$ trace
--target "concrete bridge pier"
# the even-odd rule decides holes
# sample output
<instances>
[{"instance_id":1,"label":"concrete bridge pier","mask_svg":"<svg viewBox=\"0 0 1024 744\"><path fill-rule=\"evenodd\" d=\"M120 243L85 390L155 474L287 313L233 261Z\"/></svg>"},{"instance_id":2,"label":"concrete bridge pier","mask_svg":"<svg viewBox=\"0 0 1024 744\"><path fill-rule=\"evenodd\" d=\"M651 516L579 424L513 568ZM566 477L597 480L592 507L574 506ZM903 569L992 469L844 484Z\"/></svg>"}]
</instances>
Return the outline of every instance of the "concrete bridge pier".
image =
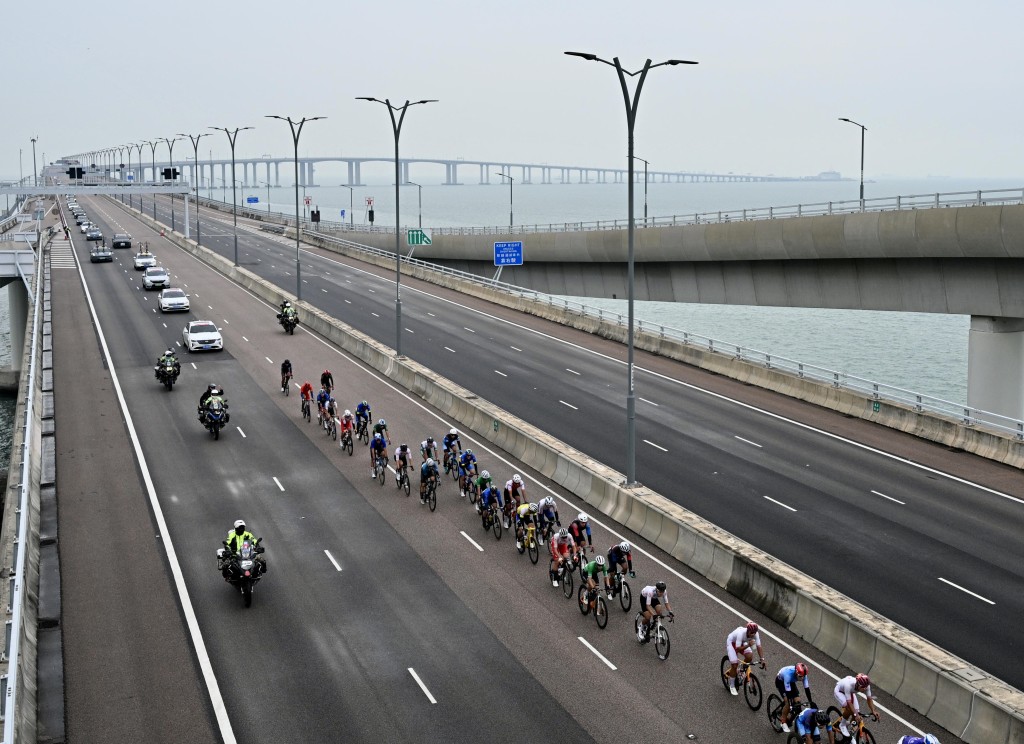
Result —
<instances>
[{"instance_id":1,"label":"concrete bridge pier","mask_svg":"<svg viewBox=\"0 0 1024 744\"><path fill-rule=\"evenodd\" d=\"M479 185L489 185L490 182L489 179L490 172L488 168L485 164L481 163L479 166Z\"/></svg>"},{"instance_id":2,"label":"concrete bridge pier","mask_svg":"<svg viewBox=\"0 0 1024 744\"><path fill-rule=\"evenodd\" d=\"M314 176L314 163L310 161L306 163L307 171L307 176L305 182L306 185L310 187L316 186Z\"/></svg>"},{"instance_id":3,"label":"concrete bridge pier","mask_svg":"<svg viewBox=\"0 0 1024 744\"><path fill-rule=\"evenodd\" d=\"M274 162L274 183L275 187L280 187L280 162ZM269 182L269 176L268 179Z\"/></svg>"},{"instance_id":4,"label":"concrete bridge pier","mask_svg":"<svg viewBox=\"0 0 1024 744\"><path fill-rule=\"evenodd\" d=\"M11 369L16 372L20 372L22 368L22 356L21 351L24 347L26 327L29 309L29 295L25 284L19 280L14 280L7 285L9 304L9 316L10 338L12 352L11 357Z\"/></svg>"},{"instance_id":5,"label":"concrete bridge pier","mask_svg":"<svg viewBox=\"0 0 1024 744\"><path fill-rule=\"evenodd\" d=\"M983 410L1018 419L1024 418L1024 318L972 316L968 346L968 405Z\"/></svg>"}]
</instances>

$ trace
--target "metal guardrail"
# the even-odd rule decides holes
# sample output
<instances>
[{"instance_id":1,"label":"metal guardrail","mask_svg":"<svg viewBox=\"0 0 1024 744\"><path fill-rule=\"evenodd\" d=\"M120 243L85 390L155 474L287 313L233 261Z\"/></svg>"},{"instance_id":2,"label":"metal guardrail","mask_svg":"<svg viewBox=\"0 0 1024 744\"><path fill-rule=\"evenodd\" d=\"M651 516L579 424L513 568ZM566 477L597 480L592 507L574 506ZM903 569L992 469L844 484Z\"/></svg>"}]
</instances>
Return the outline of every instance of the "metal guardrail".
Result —
<instances>
[{"instance_id":1,"label":"metal guardrail","mask_svg":"<svg viewBox=\"0 0 1024 744\"><path fill-rule=\"evenodd\" d=\"M873 400L905 405L918 412L933 413L959 420L964 425L991 429L1024 441L1024 421L954 402L823 367L798 361L749 347L722 341L655 323L637 320L635 330L670 339L714 353L726 354L738 360L861 394ZM627 327L627 318L619 313L591 307L579 302L497 281L413 258L402 257L404 264L440 273L508 294ZM393 260L395 253L322 233L316 236L325 241Z\"/></svg>"}]
</instances>

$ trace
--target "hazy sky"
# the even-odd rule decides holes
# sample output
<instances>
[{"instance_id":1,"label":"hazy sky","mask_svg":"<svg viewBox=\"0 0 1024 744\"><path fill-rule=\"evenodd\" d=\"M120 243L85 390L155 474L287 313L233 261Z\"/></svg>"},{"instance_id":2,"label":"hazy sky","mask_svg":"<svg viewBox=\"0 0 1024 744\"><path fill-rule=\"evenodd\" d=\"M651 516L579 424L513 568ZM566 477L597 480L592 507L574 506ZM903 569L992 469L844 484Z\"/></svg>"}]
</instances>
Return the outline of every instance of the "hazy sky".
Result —
<instances>
[{"instance_id":1,"label":"hazy sky","mask_svg":"<svg viewBox=\"0 0 1024 744\"><path fill-rule=\"evenodd\" d=\"M390 155L394 141L385 108L353 97L436 98L441 102L411 109L402 132L403 156L509 160L623 167L626 153L624 104L612 67L563 56L565 50L589 51L637 69L649 55L656 62L675 57L700 62L697 66L657 68L649 75L640 101L635 150L656 168L806 175L833 168L855 178L859 165L859 129L836 118L847 116L867 125L866 177L945 175L985 178L1023 176L1021 132L1024 6L1019 0L807 2L720 2L573 0L308 2L196 0L157 3L59 0L45 4L15 0L5 6L3 53L8 91L0 118L0 178L18 177L20 147L26 176L32 171L31 136L38 135L38 160L186 132L205 132L209 126L255 126L238 137L238 155L292 154L287 124L263 118L265 114L329 117L306 126L299 146L303 154ZM201 155L227 156L227 137L217 131L201 145ZM175 145L176 161L192 151L188 142Z\"/></svg>"}]
</instances>

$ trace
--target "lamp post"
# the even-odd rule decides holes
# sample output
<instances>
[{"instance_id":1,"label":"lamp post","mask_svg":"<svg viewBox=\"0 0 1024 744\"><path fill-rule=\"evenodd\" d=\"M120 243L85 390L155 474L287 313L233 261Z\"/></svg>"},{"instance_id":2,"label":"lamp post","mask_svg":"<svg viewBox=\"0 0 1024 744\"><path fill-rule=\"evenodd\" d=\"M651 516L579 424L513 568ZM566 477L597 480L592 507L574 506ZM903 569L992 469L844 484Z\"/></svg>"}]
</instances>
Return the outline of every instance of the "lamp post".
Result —
<instances>
[{"instance_id":1,"label":"lamp post","mask_svg":"<svg viewBox=\"0 0 1024 744\"><path fill-rule=\"evenodd\" d=\"M151 174L154 185L156 181L155 158L155 149L159 141L152 141L144 140L143 142L151 147L151 154L152 170ZM153 219L156 220L156 207L155 192L152 197L153 211Z\"/></svg>"},{"instance_id":2,"label":"lamp post","mask_svg":"<svg viewBox=\"0 0 1024 744\"><path fill-rule=\"evenodd\" d=\"M167 145L169 149L169 168L172 184L174 180L173 151L173 144L181 138L177 136L173 138L161 138ZM175 232L175 220L174 197L174 193L170 194L171 208L172 232Z\"/></svg>"},{"instance_id":3,"label":"lamp post","mask_svg":"<svg viewBox=\"0 0 1024 744\"><path fill-rule=\"evenodd\" d=\"M354 225L353 202L354 204L354 190L352 186L342 186L343 188L347 188L350 192L350 207L349 211L350 221L350 226Z\"/></svg>"},{"instance_id":4,"label":"lamp post","mask_svg":"<svg viewBox=\"0 0 1024 744\"><path fill-rule=\"evenodd\" d=\"M860 176L859 199L861 201L863 207L864 193L864 152L866 127L851 119L844 117L840 117L839 120L853 124L861 129L861 146L860 169Z\"/></svg>"},{"instance_id":5,"label":"lamp post","mask_svg":"<svg viewBox=\"0 0 1024 744\"><path fill-rule=\"evenodd\" d=\"M500 178L508 179L510 190L510 220L509 225L511 234L513 228L513 188L513 184L514 178L510 175L506 174L502 171L497 174Z\"/></svg>"},{"instance_id":6,"label":"lamp post","mask_svg":"<svg viewBox=\"0 0 1024 744\"><path fill-rule=\"evenodd\" d=\"M196 189L196 241L197 245L201 245L200 218L199 211L200 207L199 202L199 187L198 183L199 179L198 174L199 170L198 155L198 148L199 140L205 136L210 136L210 133L202 133L194 135L190 134L178 133L177 136L189 139L193 145L194 149L194 164L193 177L196 182L194 185Z\"/></svg>"},{"instance_id":7,"label":"lamp post","mask_svg":"<svg viewBox=\"0 0 1024 744\"><path fill-rule=\"evenodd\" d=\"M400 238L400 187L401 183L399 153L399 142L401 130L405 114L411 105L425 104L438 101L433 99L411 102L407 100L400 108L391 104L389 99L382 100L371 97L357 97L357 100L365 100L379 103L386 106L390 116L393 129L395 146L395 239L396 275L396 340L395 349L397 357L401 357L401 323L400 272L401 259ZM400 112L400 116L396 121L395 112Z\"/></svg>"},{"instance_id":8,"label":"lamp post","mask_svg":"<svg viewBox=\"0 0 1024 744\"><path fill-rule=\"evenodd\" d=\"M422 230L422 186L416 182L407 181L405 185L412 185L418 187L418 227Z\"/></svg>"},{"instance_id":9,"label":"lamp post","mask_svg":"<svg viewBox=\"0 0 1024 744\"><path fill-rule=\"evenodd\" d=\"M644 194L644 224L646 227L648 216L648 203L647 199L648 187L648 171L649 161L634 155L634 158L644 163L645 167L644 172L645 183Z\"/></svg>"},{"instance_id":10,"label":"lamp post","mask_svg":"<svg viewBox=\"0 0 1024 744\"><path fill-rule=\"evenodd\" d=\"M38 178L37 176L38 172L36 162L36 149L35 145L38 139L38 135L31 138L32 147L33 151L33 186L38 188Z\"/></svg>"},{"instance_id":11,"label":"lamp post","mask_svg":"<svg viewBox=\"0 0 1024 744\"><path fill-rule=\"evenodd\" d=\"M654 64L648 58L640 71L630 71L623 69L617 56L610 62L591 53L565 52L566 55L579 57L588 61L596 61L613 67L616 71L626 108L628 181L628 260L628 301L627 404L626 486L635 485L635 442L636 438L635 423L634 348L634 130L639 98L648 72L653 68L666 65L693 64L698 62L673 59ZM639 76L631 101L625 76L633 77Z\"/></svg>"},{"instance_id":12,"label":"lamp post","mask_svg":"<svg viewBox=\"0 0 1024 744\"><path fill-rule=\"evenodd\" d=\"M233 224L234 246L234 267L238 266L237 214L237 204L235 186L235 146L238 133L244 130L251 129L254 127L243 127L232 130L222 127L209 127L217 130L224 131L228 138L231 150L232 164L232 185L233 207Z\"/></svg>"},{"instance_id":13,"label":"lamp post","mask_svg":"<svg viewBox=\"0 0 1024 744\"><path fill-rule=\"evenodd\" d=\"M270 192L271 184L267 181L259 182L267 187L267 208L268 216L270 213Z\"/></svg>"},{"instance_id":14,"label":"lamp post","mask_svg":"<svg viewBox=\"0 0 1024 744\"><path fill-rule=\"evenodd\" d=\"M130 147L134 146L138 149L139 177L140 181L144 182L142 161L141 160L143 143L129 143ZM140 192L140 215L143 207L142 202L142 196ZM131 196L130 198L130 207L131 205Z\"/></svg>"},{"instance_id":15,"label":"lamp post","mask_svg":"<svg viewBox=\"0 0 1024 744\"><path fill-rule=\"evenodd\" d=\"M284 117L276 115L268 115L264 118L273 118L285 121L290 125L294 147L295 187L296 247L296 299L301 301L301 290L300 241L301 223L299 207L298 147L299 139L304 124L308 122L327 118L322 116L310 117L304 117L298 121L294 121L289 117Z\"/></svg>"}]
</instances>

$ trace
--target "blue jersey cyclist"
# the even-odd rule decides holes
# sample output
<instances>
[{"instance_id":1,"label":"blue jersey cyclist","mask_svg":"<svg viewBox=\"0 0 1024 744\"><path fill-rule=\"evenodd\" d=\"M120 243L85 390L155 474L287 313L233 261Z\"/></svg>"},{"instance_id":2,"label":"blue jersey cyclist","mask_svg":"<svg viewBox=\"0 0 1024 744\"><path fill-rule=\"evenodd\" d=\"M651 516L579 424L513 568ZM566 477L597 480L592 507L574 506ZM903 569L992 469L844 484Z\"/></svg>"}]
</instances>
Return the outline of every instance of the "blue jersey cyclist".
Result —
<instances>
[{"instance_id":1,"label":"blue jersey cyclist","mask_svg":"<svg viewBox=\"0 0 1024 744\"><path fill-rule=\"evenodd\" d=\"M468 489L469 483L469 479L475 476L477 472L477 459L471 448L467 448L458 459L459 471L460 494L464 497Z\"/></svg>"},{"instance_id":2,"label":"blue jersey cyclist","mask_svg":"<svg viewBox=\"0 0 1024 744\"><path fill-rule=\"evenodd\" d=\"M907 735L903 736L898 740L897 744L940 744L938 738L931 734L926 734L922 737Z\"/></svg>"},{"instance_id":3,"label":"blue jersey cyclist","mask_svg":"<svg viewBox=\"0 0 1024 744\"><path fill-rule=\"evenodd\" d=\"M809 706L813 708L813 701L811 693L807 666L802 662L795 665L785 666L779 670L775 679L775 685L784 703L780 716L780 723L784 732L789 732L788 722L795 702L799 697L799 688L801 680L804 687Z\"/></svg>"},{"instance_id":4,"label":"blue jersey cyclist","mask_svg":"<svg viewBox=\"0 0 1024 744\"><path fill-rule=\"evenodd\" d=\"M485 512L492 504L496 504L501 510L503 507L503 500L500 488L492 484L486 488L481 492L477 507L479 513Z\"/></svg>"},{"instance_id":5,"label":"blue jersey cyclist","mask_svg":"<svg viewBox=\"0 0 1024 744\"><path fill-rule=\"evenodd\" d=\"M804 709L793 723L799 744L818 744L822 739L822 732L827 733L828 744L835 744L835 735L827 712L819 710L812 706Z\"/></svg>"},{"instance_id":6,"label":"blue jersey cyclist","mask_svg":"<svg viewBox=\"0 0 1024 744\"><path fill-rule=\"evenodd\" d=\"M420 470L420 498L421 504L425 503L426 489L428 483L432 480L436 483L439 476L438 468L436 463L433 458L427 458L422 464Z\"/></svg>"},{"instance_id":7,"label":"blue jersey cyclist","mask_svg":"<svg viewBox=\"0 0 1024 744\"><path fill-rule=\"evenodd\" d=\"M316 397L318 408L318 417L321 422L326 421L325 410L326 406L330 398L330 393L322 386Z\"/></svg>"},{"instance_id":8,"label":"blue jersey cyclist","mask_svg":"<svg viewBox=\"0 0 1024 744\"><path fill-rule=\"evenodd\" d=\"M369 446L371 469L371 478L376 477L376 462L378 457L383 457L386 463L388 457L387 448L387 444L382 435L376 433L371 440Z\"/></svg>"},{"instance_id":9,"label":"blue jersey cyclist","mask_svg":"<svg viewBox=\"0 0 1024 744\"><path fill-rule=\"evenodd\" d=\"M605 578L607 596L610 600L614 595L614 588L611 574L620 572L624 573L628 570L630 577L636 576L631 559L631 547L628 542L624 541L610 548L607 555L607 562L611 573Z\"/></svg>"},{"instance_id":10,"label":"blue jersey cyclist","mask_svg":"<svg viewBox=\"0 0 1024 744\"><path fill-rule=\"evenodd\" d=\"M450 453L461 453L462 449L458 429L452 428L444 437L442 441L442 450L444 454L444 464L446 472L449 470Z\"/></svg>"},{"instance_id":11,"label":"blue jersey cyclist","mask_svg":"<svg viewBox=\"0 0 1024 744\"><path fill-rule=\"evenodd\" d=\"M355 407L355 418L357 429L368 424L372 414L370 406L367 401L363 400Z\"/></svg>"}]
</instances>

